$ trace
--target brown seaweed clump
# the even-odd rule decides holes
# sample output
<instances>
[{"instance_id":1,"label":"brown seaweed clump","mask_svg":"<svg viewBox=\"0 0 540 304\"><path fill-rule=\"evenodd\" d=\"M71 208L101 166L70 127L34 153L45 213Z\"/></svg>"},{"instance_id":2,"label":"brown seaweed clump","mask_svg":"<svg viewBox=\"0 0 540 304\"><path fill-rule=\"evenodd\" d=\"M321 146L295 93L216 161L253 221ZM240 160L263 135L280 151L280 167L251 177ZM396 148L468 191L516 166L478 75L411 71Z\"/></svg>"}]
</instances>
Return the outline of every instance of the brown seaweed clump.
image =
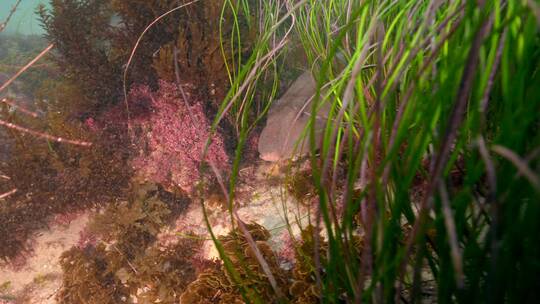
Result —
<instances>
[{"instance_id":1,"label":"brown seaweed clump","mask_svg":"<svg viewBox=\"0 0 540 304\"><path fill-rule=\"evenodd\" d=\"M196 263L197 258L202 242L195 239L182 239L178 243L166 247L154 246L146 250L145 254L137 257L133 262L133 269L126 268L127 264L116 274L123 274L126 281L131 290L131 294L136 296L138 303L156 303L157 300L161 303L179 303L180 296L189 284L196 279L197 274Z\"/></svg>"},{"instance_id":2,"label":"brown seaweed clump","mask_svg":"<svg viewBox=\"0 0 540 304\"><path fill-rule=\"evenodd\" d=\"M152 65L159 78L172 82L178 79L182 83L192 83L199 89L199 94L210 102L205 105L206 114L212 119L224 100L230 87L230 78L229 72L234 73L240 57L245 59L249 56L252 44L255 40L256 30L253 12L238 11L235 15L228 7L224 0L214 0L212 1L200 1L181 10L178 25L178 33L175 40L167 44L162 45ZM237 35L243 37L241 41L235 41ZM234 123L229 116L230 123ZM235 18L238 23L236 27Z\"/></svg>"},{"instance_id":3,"label":"brown seaweed clump","mask_svg":"<svg viewBox=\"0 0 540 304\"><path fill-rule=\"evenodd\" d=\"M251 245L241 230L237 229L218 239L226 257L225 262L211 261L201 261L200 250L203 241L194 237L185 238L172 245L162 245L132 238L125 230L135 230L144 235L144 230L155 238L151 224L144 221L156 221L156 217L161 217L152 209L140 211L133 211L122 209L125 220L121 223L105 224L105 229L111 230L107 245L102 243L95 247L75 248L62 255L62 265L64 272L64 284L58 296L59 303L130 303L134 301L138 303L185 303L189 304L210 303L244 303L248 302L273 303L287 302L294 303L317 303L321 301L321 293L316 283L315 274L317 268L313 254L318 249L322 268L321 275L324 281L327 245L321 235L318 248L314 237L317 232L311 225L302 231L300 241L295 246L295 266L288 270L281 268L277 259L268 242L270 235L269 231L255 223L245 225L276 282L276 286L272 286ZM149 226L141 230L136 225ZM130 246L120 245L126 242L132 242ZM354 240L355 248L362 245ZM142 248L134 250L134 244ZM118 222L118 216L112 220Z\"/></svg>"},{"instance_id":4,"label":"brown seaweed clump","mask_svg":"<svg viewBox=\"0 0 540 304\"><path fill-rule=\"evenodd\" d=\"M198 253L202 243L194 239L184 239L169 247L152 246L143 253L130 260L125 253L117 251L113 246L106 246L103 242L96 247L88 247L81 249L75 247L63 254L61 258L61 263L64 274L63 285L57 297L58 302L63 304L76 303L114 304L119 303L131 303L134 297L138 303L178 303L181 294L189 284L196 279L197 271L195 265Z\"/></svg>"},{"instance_id":5,"label":"brown seaweed clump","mask_svg":"<svg viewBox=\"0 0 540 304\"><path fill-rule=\"evenodd\" d=\"M220 268L209 269L198 276L197 280L190 284L180 298L181 303L245 303L248 299L251 303L256 300L265 303L272 303L278 300L277 294L269 282L253 251L241 231L235 229L226 236L218 238L234 270L234 274L230 273L223 264ZM255 223L246 225L258 249L266 261L281 290L286 290L287 282L287 272L279 267L277 258L267 242L270 237L269 232L263 227Z\"/></svg>"},{"instance_id":6,"label":"brown seaweed clump","mask_svg":"<svg viewBox=\"0 0 540 304\"><path fill-rule=\"evenodd\" d=\"M245 303L241 295L235 287L228 279L223 270L219 268L215 269L209 269L199 275L195 281L188 285L186 289L182 294L180 298L180 303L193 304L208 304L212 303L221 304L238 304Z\"/></svg>"},{"instance_id":7,"label":"brown seaweed clump","mask_svg":"<svg viewBox=\"0 0 540 304\"><path fill-rule=\"evenodd\" d=\"M323 269L320 274L321 280L325 280L325 273L324 268L327 263L328 244L321 234L321 231L310 225L301 231L301 241L299 245L296 249L295 261L295 265L292 271L292 280L288 290L291 297L291 303L301 304L316 303L321 302L322 296L321 290L317 284L316 279L316 273L317 265L314 254L317 250L319 254L320 264ZM364 238L360 235L353 235L349 243L354 251L353 257L359 265L364 246ZM319 244L318 246L315 238L317 235Z\"/></svg>"},{"instance_id":8,"label":"brown seaweed clump","mask_svg":"<svg viewBox=\"0 0 540 304\"><path fill-rule=\"evenodd\" d=\"M285 183L286 188L291 195L299 202L303 204L309 205L309 203L316 193L316 190L313 184L312 179L313 179L311 170L302 170L287 176Z\"/></svg>"},{"instance_id":9,"label":"brown seaweed clump","mask_svg":"<svg viewBox=\"0 0 540 304\"><path fill-rule=\"evenodd\" d=\"M292 277L293 279L289 287L289 293L293 299L292 303L317 303L320 301L321 293L316 284L315 275L316 266L314 254L316 246L315 237L316 232L320 238L320 244L318 250L322 266L326 263L326 255L327 245L320 234L313 226L307 226L301 233L301 241L299 245L296 249L295 261L295 265L292 271Z\"/></svg>"},{"instance_id":10,"label":"brown seaweed clump","mask_svg":"<svg viewBox=\"0 0 540 304\"><path fill-rule=\"evenodd\" d=\"M314 234L316 229L310 225L302 231L300 244L295 248L295 266L290 271L280 268L274 253L267 242L270 236L269 232L263 227L254 223L247 226L258 248L268 264L280 290L281 297L273 288L244 236L238 229L234 230L228 235L219 239L223 247L224 252L231 263L234 273L229 272L224 265L208 269L200 274L195 281L190 284L180 298L181 303L197 304L222 303L243 303L247 302L276 303L282 302L303 304L312 303L319 303L321 299L321 294L315 279L315 271L316 267L313 255L315 248ZM325 265L327 245L322 238L318 249L321 257L321 264Z\"/></svg>"},{"instance_id":11,"label":"brown seaweed clump","mask_svg":"<svg viewBox=\"0 0 540 304\"><path fill-rule=\"evenodd\" d=\"M5 105L0 106L0 115L8 121L33 130L40 130L51 135L92 143L91 147L82 147L44 140L35 136L14 132L2 140L1 146L7 148L2 152L5 161L0 161L0 170L9 180L2 179L0 186L0 194L12 189L19 190L8 198L9 204L0 204L0 236L0 259L10 262L17 258L20 254L31 249L31 241L36 231L46 228L53 217L73 214L127 195L128 182L132 172L127 163L128 153L125 138L112 129L92 130L85 124L73 118L74 109L79 108L80 91L67 81L51 79L44 82L36 94L36 98L43 101L36 102L35 107L37 113L44 113L45 117L35 118L12 111Z\"/></svg>"},{"instance_id":12,"label":"brown seaweed clump","mask_svg":"<svg viewBox=\"0 0 540 304\"><path fill-rule=\"evenodd\" d=\"M156 242L159 231L171 217L171 205L175 201L163 202L157 187L149 184L136 189L131 202L120 202L113 204L104 212L95 217L90 229L106 242L93 246L89 245L84 248L73 248L62 256L62 265L64 272L64 283L58 297L59 303L130 303L136 301L140 303L243 303L247 302L274 303L286 302L295 303L317 303L321 301L321 293L316 281L317 264L313 255L318 250L321 280L325 280L325 269L328 246L320 232L310 225L301 232L300 241L293 243L295 260L292 269L282 269L277 256L269 244L270 232L258 223L245 224L252 241L238 228L219 238L220 247L225 255L223 262L202 260L200 252L204 240L193 237L182 238L176 243L164 245ZM272 285L252 246L262 255L276 283ZM351 244L361 252L362 242L354 238ZM314 239L318 234L319 242Z\"/></svg>"},{"instance_id":13,"label":"brown seaweed clump","mask_svg":"<svg viewBox=\"0 0 540 304\"><path fill-rule=\"evenodd\" d=\"M193 237L182 239L173 244L163 245L156 242L159 231L171 219L175 212L174 208L178 201L165 196L156 185L146 184L136 189L131 202L119 202L111 204L104 212L95 216L90 225L90 231L104 240L96 246L88 245L83 248L75 247L63 254L61 263L64 274L63 286L57 298L60 303L94 303L98 304L119 303L131 303L135 298L138 303L178 303L180 295L191 282L195 280L201 266L206 267L214 264L203 261L199 253L203 241Z\"/></svg>"},{"instance_id":14,"label":"brown seaweed clump","mask_svg":"<svg viewBox=\"0 0 540 304\"><path fill-rule=\"evenodd\" d=\"M155 240L161 226L165 225L165 219L171 212L164 203L155 197L144 200L137 200L131 204L126 202L119 202L111 206L102 214L96 216L90 226L90 230L96 234L102 236L103 240L109 243L114 243L114 247L131 258L143 253L146 248Z\"/></svg>"},{"instance_id":15,"label":"brown seaweed clump","mask_svg":"<svg viewBox=\"0 0 540 304\"><path fill-rule=\"evenodd\" d=\"M63 285L57 296L58 303L71 304L89 303L102 304L110 304L125 303L128 298L129 294L127 289L109 268L109 256L106 250L105 245L101 244L95 248L87 248L83 250L75 247L61 255L61 265L64 272Z\"/></svg>"}]
</instances>

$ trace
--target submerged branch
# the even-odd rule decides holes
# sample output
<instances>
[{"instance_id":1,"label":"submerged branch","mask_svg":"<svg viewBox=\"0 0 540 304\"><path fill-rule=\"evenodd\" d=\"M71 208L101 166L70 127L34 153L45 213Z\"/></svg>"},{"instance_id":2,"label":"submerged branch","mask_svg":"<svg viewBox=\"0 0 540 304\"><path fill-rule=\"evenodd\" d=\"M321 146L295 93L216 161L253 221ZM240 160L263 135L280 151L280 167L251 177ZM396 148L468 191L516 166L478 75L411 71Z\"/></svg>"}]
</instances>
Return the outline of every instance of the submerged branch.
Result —
<instances>
[{"instance_id":1,"label":"submerged branch","mask_svg":"<svg viewBox=\"0 0 540 304\"><path fill-rule=\"evenodd\" d=\"M54 46L54 44L51 44L46 48L32 60L26 65L22 68L13 76L0 87L0 92L1 92L17 79L18 77L28 69L36 62L39 60L51 50Z\"/></svg>"},{"instance_id":2,"label":"submerged branch","mask_svg":"<svg viewBox=\"0 0 540 304\"><path fill-rule=\"evenodd\" d=\"M60 143L66 143L81 146L88 147L92 145L92 143L83 141L76 140L72 140L60 137L53 136L46 133L33 130L8 122L4 120L0 119L0 125L20 132L30 134L34 136L53 141Z\"/></svg>"},{"instance_id":3,"label":"submerged branch","mask_svg":"<svg viewBox=\"0 0 540 304\"><path fill-rule=\"evenodd\" d=\"M16 188L12 190L2 194L0 194L0 199L4 199L16 193L18 191Z\"/></svg>"},{"instance_id":4,"label":"submerged branch","mask_svg":"<svg viewBox=\"0 0 540 304\"><path fill-rule=\"evenodd\" d=\"M12 8L7 17L5 21L4 22L0 24L0 32L2 32L7 26L7 25L12 17L16 11L21 1L22 0L18 0Z\"/></svg>"},{"instance_id":5,"label":"submerged branch","mask_svg":"<svg viewBox=\"0 0 540 304\"><path fill-rule=\"evenodd\" d=\"M32 117L37 118L39 115L35 112L27 109L6 98L4 98L0 100L1 103L4 103L10 106L15 108L21 112Z\"/></svg>"}]
</instances>

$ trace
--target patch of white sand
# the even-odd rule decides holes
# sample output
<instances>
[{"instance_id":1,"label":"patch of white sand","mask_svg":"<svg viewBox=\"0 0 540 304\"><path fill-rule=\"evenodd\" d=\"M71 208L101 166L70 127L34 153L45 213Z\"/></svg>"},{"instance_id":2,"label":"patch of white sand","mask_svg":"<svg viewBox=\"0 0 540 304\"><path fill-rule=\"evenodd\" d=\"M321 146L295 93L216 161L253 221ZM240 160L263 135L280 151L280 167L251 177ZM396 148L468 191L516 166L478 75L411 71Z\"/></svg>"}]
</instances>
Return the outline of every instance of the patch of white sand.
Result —
<instances>
[{"instance_id":1,"label":"patch of white sand","mask_svg":"<svg viewBox=\"0 0 540 304\"><path fill-rule=\"evenodd\" d=\"M81 233L89 222L89 213L84 213L79 215L67 225L57 226L51 227L51 229L38 232L37 236L34 242L33 255L28 258L24 266L20 269L15 270L7 265L0 265L0 303L16 303L43 304L56 303L55 299L55 295L61 286L62 280L62 270L59 262L59 258L64 251L68 250L78 242Z\"/></svg>"}]
</instances>

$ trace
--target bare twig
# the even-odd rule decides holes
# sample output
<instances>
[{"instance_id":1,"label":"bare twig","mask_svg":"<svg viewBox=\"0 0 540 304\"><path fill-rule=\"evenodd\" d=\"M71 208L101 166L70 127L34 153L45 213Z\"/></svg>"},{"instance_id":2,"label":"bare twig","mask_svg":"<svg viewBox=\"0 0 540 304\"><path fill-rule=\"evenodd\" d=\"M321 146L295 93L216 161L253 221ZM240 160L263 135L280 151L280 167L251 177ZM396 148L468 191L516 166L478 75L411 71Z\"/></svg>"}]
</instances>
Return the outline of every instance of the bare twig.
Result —
<instances>
[{"instance_id":1,"label":"bare twig","mask_svg":"<svg viewBox=\"0 0 540 304\"><path fill-rule=\"evenodd\" d=\"M6 88L22 74L36 62L39 60L51 50L54 46L54 44L51 44L47 47L38 55L26 65L22 68L13 76L6 82L0 87L0 92L1 92Z\"/></svg>"},{"instance_id":2,"label":"bare twig","mask_svg":"<svg viewBox=\"0 0 540 304\"><path fill-rule=\"evenodd\" d=\"M53 141L60 143L66 143L81 146L88 147L92 145L92 143L83 141L76 140L72 140L60 137L53 136L46 133L33 130L8 122L4 120L0 119L0 125L20 132L30 134L34 136Z\"/></svg>"},{"instance_id":3,"label":"bare twig","mask_svg":"<svg viewBox=\"0 0 540 304\"><path fill-rule=\"evenodd\" d=\"M6 98L4 98L0 100L1 103L4 103L10 106L15 108L21 112L25 114L33 117L36 118L39 116L37 113L20 106L21 105L18 105L12 101Z\"/></svg>"},{"instance_id":4,"label":"bare twig","mask_svg":"<svg viewBox=\"0 0 540 304\"><path fill-rule=\"evenodd\" d=\"M0 195L0 199L4 199L16 193L18 191L16 188L8 192L1 194Z\"/></svg>"},{"instance_id":5,"label":"bare twig","mask_svg":"<svg viewBox=\"0 0 540 304\"><path fill-rule=\"evenodd\" d=\"M49 63L43 63L41 64L36 64L31 67L32 69L41 68L48 68L53 67L53 65ZM0 67L4 68L13 69L20 69L24 66L17 65L1 64L0 63Z\"/></svg>"},{"instance_id":6,"label":"bare twig","mask_svg":"<svg viewBox=\"0 0 540 304\"><path fill-rule=\"evenodd\" d=\"M92 145L92 143L83 141L76 140L72 140L61 137L53 136L46 133L29 129L9 122L4 120L0 119L0 125L20 132L30 134L34 136L61 143L66 143L74 145L83 146L87 147ZM32 60L22 68L13 76L0 87L0 93L5 89L11 84L23 73L44 56L54 47L54 44L51 44L46 48ZM0 101L9 105L14 106L26 114L34 117L38 117L38 114L29 110L27 110L4 98Z\"/></svg>"},{"instance_id":7,"label":"bare twig","mask_svg":"<svg viewBox=\"0 0 540 304\"><path fill-rule=\"evenodd\" d=\"M8 15L6 19L3 23L0 24L0 32L2 32L7 26L7 25L12 17L16 11L21 1L22 0L18 0L12 8Z\"/></svg>"}]
</instances>

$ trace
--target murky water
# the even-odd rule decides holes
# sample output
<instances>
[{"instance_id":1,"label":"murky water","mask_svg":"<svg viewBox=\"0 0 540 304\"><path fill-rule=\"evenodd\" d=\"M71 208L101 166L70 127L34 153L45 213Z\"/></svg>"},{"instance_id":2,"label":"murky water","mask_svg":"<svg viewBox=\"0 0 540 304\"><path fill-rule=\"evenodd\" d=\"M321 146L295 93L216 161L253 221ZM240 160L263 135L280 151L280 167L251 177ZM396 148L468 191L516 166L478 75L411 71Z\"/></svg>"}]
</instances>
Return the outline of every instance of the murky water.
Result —
<instances>
[{"instance_id":1,"label":"murky water","mask_svg":"<svg viewBox=\"0 0 540 304\"><path fill-rule=\"evenodd\" d=\"M91 6L62 6L76 1L58 1L60 10L44 12L45 31L35 10L41 0L23 0L4 31L0 33L0 86L10 83L0 91L0 267L0 303L154 303L177 303L182 293L204 271L215 271L217 252L210 240L200 204L192 202L198 190L211 207L208 218L218 234L227 235L231 229L224 197L214 176L202 171L202 157L212 120L226 92L227 77L224 60L217 50L220 27L205 20L217 20L222 7L210 1L187 12L174 14L146 36L131 64L124 101L123 76L133 46L146 25L156 18L160 10L149 4L141 4L138 11L130 5L102 6L95 0ZM275 204L280 193L276 187L263 188L266 170L247 162L239 179L238 200L254 202L237 210L246 221L260 220L273 229L271 234L262 227L249 226L260 230L261 242L273 237L285 239L284 206ZM230 126L224 125L214 137L205 161L211 161L219 171L228 172L235 143ZM0 23L6 18L16 0L3 0L0 4ZM292 203L285 211L291 216L300 209ZM256 144L252 144L246 155L255 155ZM33 64L23 71L23 67L34 60ZM297 214L293 217L303 219L305 215ZM49 41L43 38L48 30Z\"/></svg>"},{"instance_id":2,"label":"murky water","mask_svg":"<svg viewBox=\"0 0 540 304\"><path fill-rule=\"evenodd\" d=\"M39 4L47 4L48 1L40 0L22 0L17 10L5 30L8 33L13 33L25 35L32 34L40 34L44 33L36 14L34 13ZM3 22L10 12L13 6L18 0L2 0L0 3L0 22Z\"/></svg>"},{"instance_id":3,"label":"murky water","mask_svg":"<svg viewBox=\"0 0 540 304\"><path fill-rule=\"evenodd\" d=\"M537 203L540 186L538 148L539 68L538 1L436 1L165 0L0 0L0 303L114 304L123 303L281 303L356 302L363 300L422 302L421 298L451 302L506 299L510 302L527 302L537 290L539 240L536 231L540 210ZM3 23L18 2L18 7L5 29Z\"/></svg>"}]
</instances>

